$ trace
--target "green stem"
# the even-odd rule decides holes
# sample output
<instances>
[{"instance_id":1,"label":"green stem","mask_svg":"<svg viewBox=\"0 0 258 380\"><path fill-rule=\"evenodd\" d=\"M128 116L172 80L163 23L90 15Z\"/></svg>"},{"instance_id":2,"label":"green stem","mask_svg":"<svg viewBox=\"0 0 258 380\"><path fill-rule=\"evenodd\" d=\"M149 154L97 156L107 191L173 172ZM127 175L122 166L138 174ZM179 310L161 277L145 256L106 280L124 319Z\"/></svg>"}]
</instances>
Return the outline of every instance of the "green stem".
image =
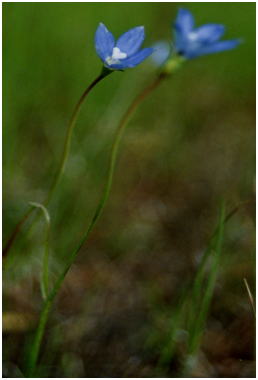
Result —
<instances>
[{"instance_id":1,"label":"green stem","mask_svg":"<svg viewBox=\"0 0 258 380\"><path fill-rule=\"evenodd\" d=\"M64 172L67 161L69 154L71 142L72 134L81 109L83 103L85 99L90 92L96 85L98 83L108 75L114 71L109 70L103 67L101 74L88 86L80 98L75 107L67 129L64 146L59 166L47 196L43 204L46 207L49 203L60 180ZM30 207L18 223L14 229L3 250L3 257L6 257L16 238L23 225L32 213L35 207Z\"/></svg>"},{"instance_id":2,"label":"green stem","mask_svg":"<svg viewBox=\"0 0 258 380\"><path fill-rule=\"evenodd\" d=\"M43 292L43 298L46 299L48 294L49 288L49 249L50 231L50 225L47 225L46 229L45 248L44 256L43 261L43 272L42 276Z\"/></svg>"},{"instance_id":3,"label":"green stem","mask_svg":"<svg viewBox=\"0 0 258 380\"><path fill-rule=\"evenodd\" d=\"M90 92L96 85L98 83L108 75L114 71L109 70L104 67L101 73L87 88L81 96L78 102L75 107L69 123L65 139L65 142L61 159L58 169L51 187L47 196L44 203L45 207L49 203L58 184L63 174L67 161L69 155L71 142L72 134L80 112L83 103L85 99Z\"/></svg>"},{"instance_id":4,"label":"green stem","mask_svg":"<svg viewBox=\"0 0 258 380\"><path fill-rule=\"evenodd\" d=\"M122 118L117 129L111 151L107 180L102 195L92 219L86 231L79 244L70 257L63 271L59 276L52 290L49 294L46 300L41 313L39 323L30 353L27 370L27 376L32 377L34 373L45 328L50 310L53 304L55 298L64 280L67 273L74 262L81 248L86 241L90 233L94 227L102 212L110 193L119 144L127 123L134 112L139 105L162 81L167 75L162 73L136 97Z\"/></svg>"},{"instance_id":5,"label":"green stem","mask_svg":"<svg viewBox=\"0 0 258 380\"><path fill-rule=\"evenodd\" d=\"M31 214L34 209L34 207L30 207L20 220L16 225L10 237L5 245L3 249L2 254L3 259L6 258L7 255L19 232L23 225Z\"/></svg>"}]
</instances>

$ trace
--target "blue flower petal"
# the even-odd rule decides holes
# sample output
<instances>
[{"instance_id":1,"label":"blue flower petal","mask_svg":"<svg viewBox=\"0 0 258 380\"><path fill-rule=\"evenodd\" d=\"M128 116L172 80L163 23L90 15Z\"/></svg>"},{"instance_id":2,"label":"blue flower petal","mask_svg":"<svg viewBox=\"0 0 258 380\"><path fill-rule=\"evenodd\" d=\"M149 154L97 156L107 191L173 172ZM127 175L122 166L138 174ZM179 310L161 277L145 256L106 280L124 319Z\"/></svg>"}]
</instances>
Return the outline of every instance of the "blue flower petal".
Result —
<instances>
[{"instance_id":1,"label":"blue flower petal","mask_svg":"<svg viewBox=\"0 0 258 380\"><path fill-rule=\"evenodd\" d=\"M104 62L107 57L112 55L112 52L115 45L115 41L114 38L112 34L106 27L103 23L100 23L95 34L95 47L97 54Z\"/></svg>"},{"instance_id":2,"label":"blue flower petal","mask_svg":"<svg viewBox=\"0 0 258 380\"><path fill-rule=\"evenodd\" d=\"M124 64L124 67L132 68L139 64L153 53L154 49L152 48L147 48L140 50L140 51L129 58L124 60L122 63Z\"/></svg>"},{"instance_id":3,"label":"blue flower petal","mask_svg":"<svg viewBox=\"0 0 258 380\"><path fill-rule=\"evenodd\" d=\"M152 54L154 49L152 48L145 48L140 51L132 56L126 59L121 60L120 63L107 66L110 67L112 69L122 70L128 68L132 68L136 66Z\"/></svg>"},{"instance_id":4,"label":"blue flower petal","mask_svg":"<svg viewBox=\"0 0 258 380\"><path fill-rule=\"evenodd\" d=\"M142 44L144 40L145 36L144 28L143 26L139 26L129 30L122 35L120 37L117 41L116 45L122 52L126 53L128 57L132 56L134 54L138 51Z\"/></svg>"},{"instance_id":5,"label":"blue flower petal","mask_svg":"<svg viewBox=\"0 0 258 380\"><path fill-rule=\"evenodd\" d=\"M175 46L177 51L179 52L183 52L188 43L187 36L183 33L182 33L177 29L175 29Z\"/></svg>"},{"instance_id":6,"label":"blue flower petal","mask_svg":"<svg viewBox=\"0 0 258 380\"><path fill-rule=\"evenodd\" d=\"M192 32L196 34L196 38L201 42L212 43L218 40L224 34L225 30L225 29L224 25L218 24L206 24L194 30L195 31Z\"/></svg>"},{"instance_id":7,"label":"blue flower petal","mask_svg":"<svg viewBox=\"0 0 258 380\"><path fill-rule=\"evenodd\" d=\"M188 41L188 37L189 33L191 33L194 27L194 19L192 13L186 9L180 8L178 11L177 17L175 22L173 26L174 27L175 35L175 40L176 50L179 51L183 51Z\"/></svg>"},{"instance_id":8,"label":"blue flower petal","mask_svg":"<svg viewBox=\"0 0 258 380\"><path fill-rule=\"evenodd\" d=\"M208 45L200 47L200 48L191 54L192 55L188 57L190 58L194 58L203 55L210 54L233 49L238 46L241 42L241 40L239 39L233 39L235 40L231 40L221 41Z\"/></svg>"},{"instance_id":9,"label":"blue flower petal","mask_svg":"<svg viewBox=\"0 0 258 380\"><path fill-rule=\"evenodd\" d=\"M190 32L194 27L194 19L192 14L189 10L181 8L178 11L177 17L175 23L175 28L185 34Z\"/></svg>"}]
</instances>

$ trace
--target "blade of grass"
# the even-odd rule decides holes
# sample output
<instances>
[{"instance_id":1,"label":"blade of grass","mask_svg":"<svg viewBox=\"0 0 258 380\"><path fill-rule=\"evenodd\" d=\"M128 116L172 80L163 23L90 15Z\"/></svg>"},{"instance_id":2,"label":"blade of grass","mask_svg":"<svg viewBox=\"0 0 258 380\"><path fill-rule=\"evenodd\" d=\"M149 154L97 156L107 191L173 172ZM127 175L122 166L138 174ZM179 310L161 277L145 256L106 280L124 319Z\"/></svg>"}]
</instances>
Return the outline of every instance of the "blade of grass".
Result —
<instances>
[{"instance_id":1,"label":"blade of grass","mask_svg":"<svg viewBox=\"0 0 258 380\"><path fill-rule=\"evenodd\" d=\"M43 214L45 221L46 225L45 232L45 239L44 243L45 247L44 251L43 260L42 272L41 281L41 288L42 296L44 300L47 298L49 289L49 251L50 229L50 216L46 208L42 204L35 202L30 202L29 204L33 207L41 210Z\"/></svg>"},{"instance_id":2,"label":"blade of grass","mask_svg":"<svg viewBox=\"0 0 258 380\"><path fill-rule=\"evenodd\" d=\"M191 330L189 332L189 351L190 355L195 355L199 347L204 328L213 294L216 282L219 266L221 254L224 230L225 222L224 224L225 216L225 208L224 203L221 207L219 222L216 235L214 241L215 246L211 253L212 260L211 267L206 284L204 288L204 293L202 297L198 312L195 316L196 317L194 326L191 326ZM197 285L197 290L201 292L199 280L198 278ZM194 287L194 293L197 291Z\"/></svg>"},{"instance_id":3,"label":"blade of grass","mask_svg":"<svg viewBox=\"0 0 258 380\"><path fill-rule=\"evenodd\" d=\"M254 298L251 291L246 278L243 279L243 280L247 291L250 303L253 311L254 317L256 317L255 305Z\"/></svg>"},{"instance_id":4,"label":"blade of grass","mask_svg":"<svg viewBox=\"0 0 258 380\"><path fill-rule=\"evenodd\" d=\"M182 327L182 323L185 317L185 310L187 305L186 301L187 297L186 288L182 294L178 302L177 306L174 310L172 317L170 319L170 325L166 342L164 346L161 351L157 366L157 374L168 370L169 365L174 355L176 350L176 346L178 342L178 332Z\"/></svg>"},{"instance_id":5,"label":"blade of grass","mask_svg":"<svg viewBox=\"0 0 258 380\"><path fill-rule=\"evenodd\" d=\"M193 310L189 313L188 320L188 328L191 332L195 327L196 320L196 316L200 309L200 305L202 301L202 289L206 287L205 280L207 274L207 270L206 266L209 259L212 253L213 248L216 244L217 238L221 227L220 223L219 223L211 237L207 247L204 252L197 272L192 287L193 291L191 296L189 300L190 306ZM224 218L223 222L224 226L241 208L251 201L249 200L246 201L240 202L237 206L232 209Z\"/></svg>"},{"instance_id":6,"label":"blade of grass","mask_svg":"<svg viewBox=\"0 0 258 380\"><path fill-rule=\"evenodd\" d=\"M219 222L214 234L211 239L211 244L208 245L208 253L204 256L212 258L211 268L206 281L205 280L202 265L197 273L194 286L193 287L193 295L197 296L200 301L195 304L197 305L191 305L191 309L189 311L190 322L188 330L189 335L188 342L188 351L182 370L181 377L188 377L192 375L192 370L196 365L198 360L197 355L201 342L210 305L213 297L216 280L219 268L220 258L221 254L225 223L228 220L225 217L225 207L223 202L220 212ZM197 295L197 289L201 293ZM214 244L214 250L213 247L213 242Z\"/></svg>"},{"instance_id":7,"label":"blade of grass","mask_svg":"<svg viewBox=\"0 0 258 380\"><path fill-rule=\"evenodd\" d=\"M224 206L221 207L219 222L214 231L202 256L201 261L193 282L188 283L186 290L180 299L178 308L175 309L171 326L169 329L168 338L161 352L157 370L159 374L161 370L166 371L169 364L175 353L177 341L176 334L179 329L186 329L189 337L188 342L194 339L201 338L200 334L203 330L203 326L207 317L210 300L212 296L214 286L216 277L214 277L215 272L217 272L217 268L213 267L213 274L207 282L207 262L213 253L213 258L217 258L217 265L219 264L218 260L220 255L221 247L221 241L225 225L239 210L244 205L250 201L246 201L240 203L225 216ZM188 362L192 366L196 361L192 355L189 355ZM203 295L203 289L207 290ZM194 334L197 337L193 338Z\"/></svg>"}]
</instances>

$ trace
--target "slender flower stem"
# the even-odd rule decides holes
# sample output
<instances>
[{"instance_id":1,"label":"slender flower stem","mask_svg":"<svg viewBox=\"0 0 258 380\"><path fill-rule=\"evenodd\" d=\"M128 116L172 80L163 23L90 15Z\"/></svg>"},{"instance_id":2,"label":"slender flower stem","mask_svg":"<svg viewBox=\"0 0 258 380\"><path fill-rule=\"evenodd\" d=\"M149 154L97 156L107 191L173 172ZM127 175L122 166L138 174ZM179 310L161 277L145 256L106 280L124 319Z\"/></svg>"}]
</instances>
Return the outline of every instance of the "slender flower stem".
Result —
<instances>
[{"instance_id":1,"label":"slender flower stem","mask_svg":"<svg viewBox=\"0 0 258 380\"><path fill-rule=\"evenodd\" d=\"M46 300L41 313L39 323L30 353L27 370L27 376L31 378L34 374L36 365L43 336L49 313L53 304L55 298L64 280L67 273L74 262L81 248L86 241L90 233L94 227L102 212L110 193L119 145L125 128L130 118L136 109L145 98L161 83L163 79L167 77L167 74L161 73L158 77L137 96L129 107L119 123L111 150L111 152L107 180L103 190L103 193L89 226L86 231L79 244L70 257L63 271L59 276L55 283Z\"/></svg>"},{"instance_id":2,"label":"slender flower stem","mask_svg":"<svg viewBox=\"0 0 258 380\"><path fill-rule=\"evenodd\" d=\"M112 71L103 67L101 74L88 86L80 98L75 107L67 129L64 146L59 166L47 196L43 204L46 207L49 203L60 180L64 172L67 161L69 156L72 134L81 109L83 103L87 96L90 92L96 85L98 83L108 75L114 71ZM18 223L14 229L3 250L3 257L6 257L17 236L23 225L35 209L34 207L30 207Z\"/></svg>"},{"instance_id":3,"label":"slender flower stem","mask_svg":"<svg viewBox=\"0 0 258 380\"><path fill-rule=\"evenodd\" d=\"M109 74L113 72L104 68L100 75L91 83L81 96L78 102L75 107L71 118L68 127L66 135L65 142L61 159L57 172L51 187L47 196L44 203L45 207L49 203L58 184L61 178L65 168L69 154L71 142L72 134L81 109L81 107L85 99L90 92L96 85L98 83L103 79Z\"/></svg>"},{"instance_id":4,"label":"slender flower stem","mask_svg":"<svg viewBox=\"0 0 258 380\"><path fill-rule=\"evenodd\" d=\"M9 251L19 232L23 225L31 214L34 209L33 207L30 207L21 219L16 225L11 235L3 249L2 253L2 257L5 258L7 255Z\"/></svg>"}]
</instances>

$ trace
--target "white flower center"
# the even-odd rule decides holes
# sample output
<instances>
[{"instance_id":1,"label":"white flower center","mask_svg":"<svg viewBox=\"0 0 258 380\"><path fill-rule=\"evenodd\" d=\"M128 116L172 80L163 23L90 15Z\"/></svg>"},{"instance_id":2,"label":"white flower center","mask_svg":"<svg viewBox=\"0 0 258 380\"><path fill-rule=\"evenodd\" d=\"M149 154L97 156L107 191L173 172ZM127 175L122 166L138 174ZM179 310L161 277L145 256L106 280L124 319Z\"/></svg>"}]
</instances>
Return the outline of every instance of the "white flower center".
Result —
<instances>
[{"instance_id":1,"label":"white flower center","mask_svg":"<svg viewBox=\"0 0 258 380\"><path fill-rule=\"evenodd\" d=\"M189 32L187 36L188 38L188 39L194 42L195 41L198 39L198 36L196 32L190 32L190 34Z\"/></svg>"},{"instance_id":2,"label":"white flower center","mask_svg":"<svg viewBox=\"0 0 258 380\"><path fill-rule=\"evenodd\" d=\"M114 47L112 52L112 56L107 57L106 59L106 63L109 65L116 64L120 63L120 60L123 59L127 58L127 54L121 51L120 50L118 47Z\"/></svg>"}]
</instances>

